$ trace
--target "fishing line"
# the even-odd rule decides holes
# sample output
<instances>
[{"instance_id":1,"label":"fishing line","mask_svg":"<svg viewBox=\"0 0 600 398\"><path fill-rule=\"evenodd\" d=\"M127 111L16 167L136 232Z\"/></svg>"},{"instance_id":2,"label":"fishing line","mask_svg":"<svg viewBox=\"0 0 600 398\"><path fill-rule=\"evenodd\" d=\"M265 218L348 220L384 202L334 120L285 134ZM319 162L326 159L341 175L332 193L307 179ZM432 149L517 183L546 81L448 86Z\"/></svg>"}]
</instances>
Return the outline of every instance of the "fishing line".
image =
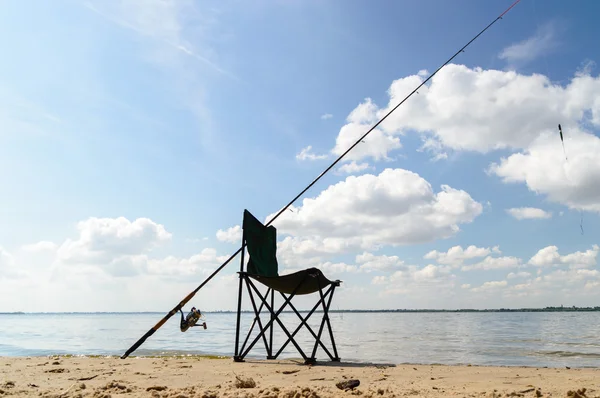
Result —
<instances>
[{"instance_id":1,"label":"fishing line","mask_svg":"<svg viewBox=\"0 0 600 398\"><path fill-rule=\"evenodd\" d=\"M568 158L566 152L563 133L562 128L559 122L558 128L561 140L563 151L565 158L565 162L568 168ZM536 27L539 33L540 26L535 3L537 1L533 0L532 1L533 15L536 22ZM542 52L542 57L546 70L546 75L552 85L552 81L550 78L550 73L547 59L546 55ZM583 210L580 210L580 224L581 234L584 235L583 222ZM565 176L569 179L571 183L573 182L569 176L567 171L565 167Z\"/></svg>"},{"instance_id":2,"label":"fishing line","mask_svg":"<svg viewBox=\"0 0 600 398\"><path fill-rule=\"evenodd\" d=\"M269 226L298 199L315 184L340 161L356 146L360 143L398 108L440 71L444 67L466 49L467 47L518 4L521 0L516 1L461 48L437 69L417 87L395 106L376 123L363 135L305 188L286 205L277 212L264 226ZM125 359L142 344L148 338L152 335L171 317L176 313L203 287L232 260L245 248L244 242L241 247L210 275L194 290L190 293L153 327L147 332L121 356L121 359Z\"/></svg>"}]
</instances>

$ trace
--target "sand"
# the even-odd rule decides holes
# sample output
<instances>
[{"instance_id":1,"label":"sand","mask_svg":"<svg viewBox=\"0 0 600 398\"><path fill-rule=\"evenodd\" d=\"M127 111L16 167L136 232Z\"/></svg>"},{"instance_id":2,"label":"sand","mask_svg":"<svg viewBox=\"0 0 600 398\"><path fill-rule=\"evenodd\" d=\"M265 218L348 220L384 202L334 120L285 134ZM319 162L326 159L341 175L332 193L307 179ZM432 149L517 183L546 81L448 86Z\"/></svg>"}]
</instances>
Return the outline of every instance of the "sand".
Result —
<instances>
[{"instance_id":1,"label":"sand","mask_svg":"<svg viewBox=\"0 0 600 398\"><path fill-rule=\"evenodd\" d=\"M53 357L0 357L0 397L38 396L45 397L168 397L176 398L211 397L311 398L336 396L391 397L504 397L508 396L533 397L600 397L600 369L496 367L425 365L387 365L320 362L313 366L304 365L301 361L287 360L278 361L248 360L243 363L234 363L231 358L190 357L133 357L122 360L117 357ZM341 390L335 384L351 380L360 380L360 385L353 389Z\"/></svg>"}]
</instances>

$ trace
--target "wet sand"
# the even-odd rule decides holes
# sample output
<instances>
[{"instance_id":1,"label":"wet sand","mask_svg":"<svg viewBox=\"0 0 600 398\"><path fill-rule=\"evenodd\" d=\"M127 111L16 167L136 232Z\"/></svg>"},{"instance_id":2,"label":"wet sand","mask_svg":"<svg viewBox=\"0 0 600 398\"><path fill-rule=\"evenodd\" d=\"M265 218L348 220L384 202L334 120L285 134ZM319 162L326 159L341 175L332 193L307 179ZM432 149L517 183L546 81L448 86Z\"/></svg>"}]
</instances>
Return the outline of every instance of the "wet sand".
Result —
<instances>
[{"instance_id":1,"label":"wet sand","mask_svg":"<svg viewBox=\"0 0 600 398\"><path fill-rule=\"evenodd\" d=\"M600 397L600 369L497 367L465 366L363 364L320 362L313 366L304 365L302 361L286 360L279 361L249 360L243 363L234 363L231 358L190 357L133 357L123 360L117 357L53 357L0 357L0 397L40 396L45 397L168 397L187 398L198 397L211 398L216 397L309 398L358 395L366 397L556 397ZM342 390L336 384L358 379L361 384L353 389Z\"/></svg>"}]
</instances>

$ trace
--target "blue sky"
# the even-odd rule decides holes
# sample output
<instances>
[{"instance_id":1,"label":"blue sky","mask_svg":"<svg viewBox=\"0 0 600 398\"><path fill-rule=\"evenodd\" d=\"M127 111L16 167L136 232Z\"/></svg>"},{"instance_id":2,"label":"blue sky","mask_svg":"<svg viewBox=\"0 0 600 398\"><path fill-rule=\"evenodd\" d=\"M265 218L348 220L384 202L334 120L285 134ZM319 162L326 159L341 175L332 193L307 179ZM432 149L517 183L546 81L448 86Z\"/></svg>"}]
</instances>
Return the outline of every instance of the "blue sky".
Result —
<instances>
[{"instance_id":1,"label":"blue sky","mask_svg":"<svg viewBox=\"0 0 600 398\"><path fill-rule=\"evenodd\" d=\"M392 106L513 2L414 2L270 1L213 3L202 1L67 1L50 3L6 2L0 5L0 42L7 51L0 68L0 183L4 190L0 215L0 287L11 293L0 299L0 310L167 310L240 246L234 230L217 235L239 224L244 207L263 220L283 206L335 159L336 153ZM600 33L592 19L600 6L591 0L574 7L558 1L523 0L396 113L351 159L363 168L349 174L336 167L304 196L316 199L282 218L278 224L282 272L318 265L328 276L346 281L336 304L341 308L410 308L595 305L600 279L597 263L600 210L599 91L597 38ZM196 299L208 309L234 308L236 265L231 265ZM556 125L562 122L568 161L564 162ZM443 204L437 195L444 184L453 190ZM435 254L455 248L445 261ZM328 189L336 195L318 195Z\"/></svg>"}]
</instances>

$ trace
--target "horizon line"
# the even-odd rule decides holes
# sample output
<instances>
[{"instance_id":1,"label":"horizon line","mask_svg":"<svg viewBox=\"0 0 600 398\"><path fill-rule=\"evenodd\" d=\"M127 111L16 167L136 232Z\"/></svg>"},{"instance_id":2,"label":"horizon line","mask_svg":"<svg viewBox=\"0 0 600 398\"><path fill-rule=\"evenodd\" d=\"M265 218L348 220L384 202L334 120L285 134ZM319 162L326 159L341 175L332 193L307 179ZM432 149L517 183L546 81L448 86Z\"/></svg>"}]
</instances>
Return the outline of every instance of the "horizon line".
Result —
<instances>
[{"instance_id":1,"label":"horizon line","mask_svg":"<svg viewBox=\"0 0 600 398\"><path fill-rule=\"evenodd\" d=\"M479 309L469 308L445 309L425 309L427 308L416 309L330 309L329 313L345 313L349 312L358 313L367 313L371 312L375 313L396 312L518 312L545 311L549 312L564 311L576 311L581 310L588 311L592 310L596 311L600 311L600 306L564 306L533 307L508 308L507 307ZM0 311L0 315L21 314L159 314L165 311L39 311L35 312L23 311ZM203 313L237 313L237 310L208 310ZM240 311L243 313L253 313L253 309ZM291 309L282 313L293 312ZM309 310L297 310L300 312L305 312ZM318 310L314 312L323 312Z\"/></svg>"}]
</instances>

